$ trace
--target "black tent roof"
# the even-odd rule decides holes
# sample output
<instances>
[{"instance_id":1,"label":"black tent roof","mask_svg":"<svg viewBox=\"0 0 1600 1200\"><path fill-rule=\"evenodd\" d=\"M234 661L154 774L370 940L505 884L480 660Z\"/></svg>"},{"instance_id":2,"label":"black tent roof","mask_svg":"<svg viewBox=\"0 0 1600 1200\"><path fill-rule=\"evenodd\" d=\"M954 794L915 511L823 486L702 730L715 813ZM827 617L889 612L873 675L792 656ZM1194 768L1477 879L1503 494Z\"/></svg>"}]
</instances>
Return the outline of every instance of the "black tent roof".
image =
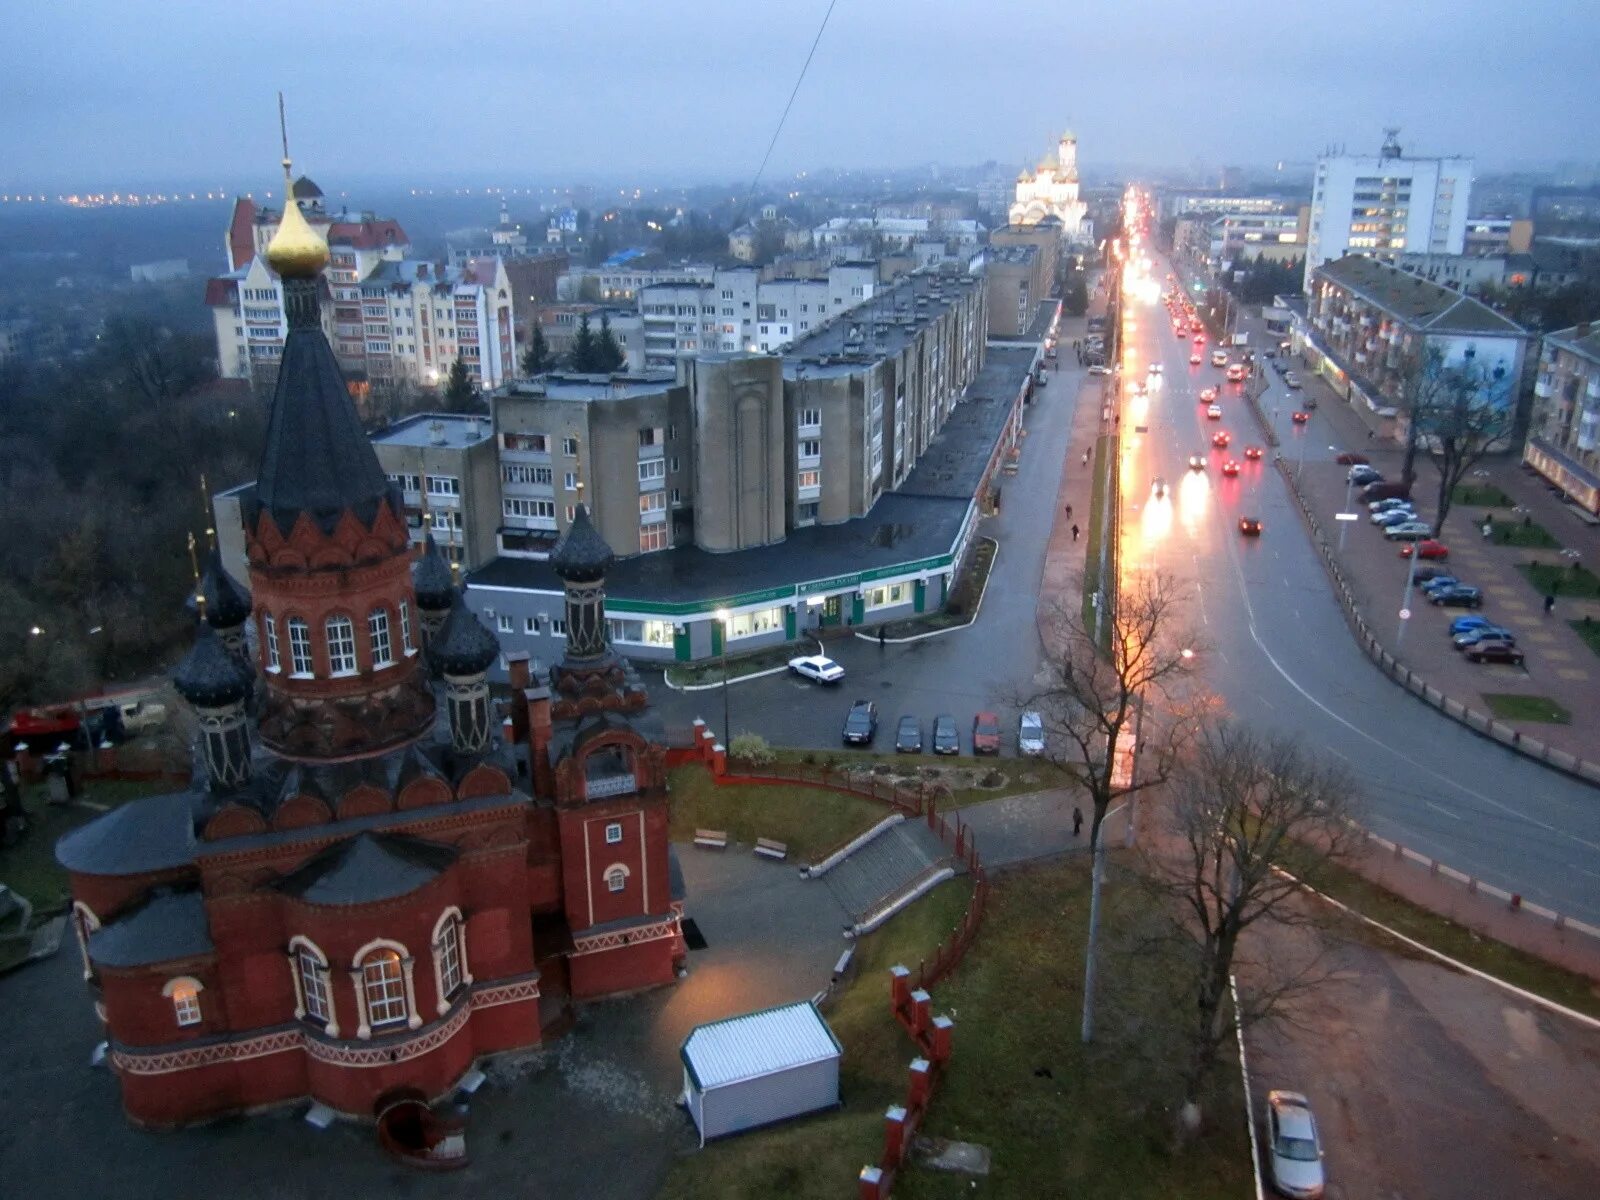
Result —
<instances>
[{"instance_id":1,"label":"black tent roof","mask_svg":"<svg viewBox=\"0 0 1600 1200\"><path fill-rule=\"evenodd\" d=\"M555 546L550 557L551 565L560 578L577 581L588 581L601 578L614 559L613 551L591 522L586 507L581 504L576 507L574 518Z\"/></svg>"}]
</instances>

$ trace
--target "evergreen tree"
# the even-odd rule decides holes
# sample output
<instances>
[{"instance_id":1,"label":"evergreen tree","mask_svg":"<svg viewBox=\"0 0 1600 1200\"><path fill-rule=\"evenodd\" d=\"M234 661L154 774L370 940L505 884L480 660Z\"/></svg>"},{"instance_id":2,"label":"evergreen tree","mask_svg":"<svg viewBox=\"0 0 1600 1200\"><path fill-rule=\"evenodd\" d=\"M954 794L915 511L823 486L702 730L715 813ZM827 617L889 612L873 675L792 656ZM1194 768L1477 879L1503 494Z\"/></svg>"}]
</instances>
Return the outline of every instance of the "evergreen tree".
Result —
<instances>
[{"instance_id":1,"label":"evergreen tree","mask_svg":"<svg viewBox=\"0 0 1600 1200\"><path fill-rule=\"evenodd\" d=\"M477 390L462 358L458 356L451 366L447 380L444 396L446 410L450 412L466 412L475 410L478 406Z\"/></svg>"},{"instance_id":2,"label":"evergreen tree","mask_svg":"<svg viewBox=\"0 0 1600 1200\"><path fill-rule=\"evenodd\" d=\"M521 361L522 369L525 375L532 376L546 372L555 365L554 358L541 328L536 322L533 327L532 334Z\"/></svg>"},{"instance_id":3,"label":"evergreen tree","mask_svg":"<svg viewBox=\"0 0 1600 1200\"><path fill-rule=\"evenodd\" d=\"M595 370L600 373L612 373L622 369L626 361L626 356L610 326L608 314L602 313L600 331L594 347Z\"/></svg>"},{"instance_id":4,"label":"evergreen tree","mask_svg":"<svg viewBox=\"0 0 1600 1200\"><path fill-rule=\"evenodd\" d=\"M575 336L570 354L570 365L573 370L580 373L593 373L596 369L596 341L590 326L588 313L580 315L579 327Z\"/></svg>"}]
</instances>

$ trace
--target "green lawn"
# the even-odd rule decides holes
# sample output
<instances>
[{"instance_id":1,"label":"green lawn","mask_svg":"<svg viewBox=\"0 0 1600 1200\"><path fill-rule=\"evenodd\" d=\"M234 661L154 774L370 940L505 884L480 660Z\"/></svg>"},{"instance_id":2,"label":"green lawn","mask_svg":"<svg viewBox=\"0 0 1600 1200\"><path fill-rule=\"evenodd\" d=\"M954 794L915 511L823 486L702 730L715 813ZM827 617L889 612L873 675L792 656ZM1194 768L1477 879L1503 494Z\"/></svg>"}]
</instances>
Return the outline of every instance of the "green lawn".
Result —
<instances>
[{"instance_id":1,"label":"green lawn","mask_svg":"<svg viewBox=\"0 0 1600 1200\"><path fill-rule=\"evenodd\" d=\"M1586 568L1579 566L1534 563L1519 565L1518 569L1540 594L1553 594L1560 598L1600 598L1600 579Z\"/></svg>"},{"instance_id":2,"label":"green lawn","mask_svg":"<svg viewBox=\"0 0 1600 1200\"><path fill-rule=\"evenodd\" d=\"M1498 487L1491 485L1458 484L1452 494L1453 503L1467 506L1490 507L1513 507L1513 501L1511 497Z\"/></svg>"},{"instance_id":3,"label":"green lawn","mask_svg":"<svg viewBox=\"0 0 1600 1200\"><path fill-rule=\"evenodd\" d=\"M1571 626L1586 643L1593 652L1600 656L1600 622L1587 618L1569 622Z\"/></svg>"},{"instance_id":4,"label":"green lawn","mask_svg":"<svg viewBox=\"0 0 1600 1200\"><path fill-rule=\"evenodd\" d=\"M1091 500L1087 525L1084 531L1086 536L1085 565L1083 574L1082 617L1087 627L1093 628L1095 612L1093 598L1101 585L1100 558L1102 515L1110 491L1112 456L1115 452L1115 441L1102 435L1096 439ZM1108 561L1111 578L1115 579L1115 561ZM1109 627L1105 633L1109 644Z\"/></svg>"},{"instance_id":5,"label":"green lawn","mask_svg":"<svg viewBox=\"0 0 1600 1200\"><path fill-rule=\"evenodd\" d=\"M930 1136L979 1142L992 1152L992 1174L981 1182L912 1167L897 1181L895 1196L915 1200L968 1196L1137 1200L1237 1200L1250 1194L1251 1170L1236 1064L1224 1063L1208 1105L1209 1126L1198 1142L1180 1154L1170 1150L1168 1108L1176 1097L1177 1017L1171 982L1178 969L1168 953L1143 941L1155 918L1137 890L1113 881L1105 895L1099 1037L1087 1050L1079 1039L1083 941L1088 886L1086 863L1076 860L1007 873L995 884L984 929L961 967L935 990L935 1010L956 1016L955 1055L924 1127ZM664 1197L833 1197L852 1194L856 1170L878 1157L884 1106L900 1099L912 1045L887 1014L887 967L898 960L912 965L958 916L964 899L949 883L861 944L861 971L828 1015L845 1048L842 1112L730 1140L680 1161L667 1182Z\"/></svg>"},{"instance_id":6,"label":"green lawn","mask_svg":"<svg viewBox=\"0 0 1600 1200\"><path fill-rule=\"evenodd\" d=\"M1484 693L1482 697L1494 715L1502 720L1567 724L1571 718L1571 713L1548 697L1522 694Z\"/></svg>"},{"instance_id":7,"label":"green lawn","mask_svg":"<svg viewBox=\"0 0 1600 1200\"><path fill-rule=\"evenodd\" d=\"M1491 543L1495 545L1507 545L1525 548L1540 549L1560 549L1561 542L1536 523L1527 525L1502 522L1494 522L1491 528Z\"/></svg>"},{"instance_id":8,"label":"green lawn","mask_svg":"<svg viewBox=\"0 0 1600 1200\"><path fill-rule=\"evenodd\" d=\"M1361 913L1441 953L1533 993L1600 1019L1600 984L1487 937L1399 897L1347 869L1327 867L1320 889ZM1381 932L1354 921L1349 927L1354 935L1403 953L1414 953Z\"/></svg>"},{"instance_id":9,"label":"green lawn","mask_svg":"<svg viewBox=\"0 0 1600 1200\"><path fill-rule=\"evenodd\" d=\"M692 841L696 828L726 830L732 839L749 845L761 836L788 844L792 861L806 862L832 849L889 814L884 804L806 786L716 785L706 768L690 764L670 771L670 836L677 841Z\"/></svg>"},{"instance_id":10,"label":"green lawn","mask_svg":"<svg viewBox=\"0 0 1600 1200\"><path fill-rule=\"evenodd\" d=\"M55 844L64 834L101 814L88 804L114 807L130 799L171 790L171 785L106 781L88 784L80 793L80 800L88 803L50 804L42 785L25 789L24 805L32 819L31 829L17 845L0 849L0 880L31 901L38 915L64 908L69 901L67 875L54 859Z\"/></svg>"}]
</instances>

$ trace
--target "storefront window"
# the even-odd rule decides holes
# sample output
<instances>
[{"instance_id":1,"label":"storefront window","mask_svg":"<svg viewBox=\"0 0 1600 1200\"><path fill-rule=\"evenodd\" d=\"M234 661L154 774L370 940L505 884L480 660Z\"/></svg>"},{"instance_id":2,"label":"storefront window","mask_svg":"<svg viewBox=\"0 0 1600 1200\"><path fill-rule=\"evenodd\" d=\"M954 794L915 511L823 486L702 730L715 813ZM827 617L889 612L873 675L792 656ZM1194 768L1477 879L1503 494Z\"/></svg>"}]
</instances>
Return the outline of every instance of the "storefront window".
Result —
<instances>
[{"instance_id":1,"label":"storefront window","mask_svg":"<svg viewBox=\"0 0 1600 1200\"><path fill-rule=\"evenodd\" d=\"M784 630L784 612L780 606L769 609L735 614L729 618L727 634L728 641Z\"/></svg>"},{"instance_id":2,"label":"storefront window","mask_svg":"<svg viewBox=\"0 0 1600 1200\"><path fill-rule=\"evenodd\" d=\"M898 583L869 589L866 595L866 609L872 609L903 604L909 599L909 583Z\"/></svg>"},{"instance_id":3,"label":"storefront window","mask_svg":"<svg viewBox=\"0 0 1600 1200\"><path fill-rule=\"evenodd\" d=\"M611 643L626 643L669 648L674 645L674 629L672 621L611 618L608 622Z\"/></svg>"}]
</instances>

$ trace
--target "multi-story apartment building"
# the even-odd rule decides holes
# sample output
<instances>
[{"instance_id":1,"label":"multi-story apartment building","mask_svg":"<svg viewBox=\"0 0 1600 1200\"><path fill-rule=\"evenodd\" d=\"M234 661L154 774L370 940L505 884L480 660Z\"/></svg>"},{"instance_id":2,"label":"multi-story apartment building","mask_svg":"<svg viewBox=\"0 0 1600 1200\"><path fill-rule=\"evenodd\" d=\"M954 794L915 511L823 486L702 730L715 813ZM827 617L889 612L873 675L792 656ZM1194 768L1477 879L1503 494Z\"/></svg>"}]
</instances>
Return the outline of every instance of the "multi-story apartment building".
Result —
<instances>
[{"instance_id":1,"label":"multi-story apartment building","mask_svg":"<svg viewBox=\"0 0 1600 1200\"><path fill-rule=\"evenodd\" d=\"M1462 157L1426 158L1404 157L1392 129L1377 156L1325 155L1317 159L1306 261L1307 288L1316 267L1352 251L1390 261L1401 252L1463 254L1474 160Z\"/></svg>"},{"instance_id":2,"label":"multi-story apartment building","mask_svg":"<svg viewBox=\"0 0 1600 1200\"><path fill-rule=\"evenodd\" d=\"M1042 299L1052 291L1060 268L1063 237L1061 223L1053 216L1047 216L1037 223L1028 225L1007 225L991 230L988 243L992 247L1006 247L1024 245L1036 247L1039 255L1039 268L1046 290L1035 298Z\"/></svg>"},{"instance_id":3,"label":"multi-story apartment building","mask_svg":"<svg viewBox=\"0 0 1600 1200\"><path fill-rule=\"evenodd\" d=\"M511 284L500 259L475 260L457 268L409 259L410 241L397 222L370 214L326 213L318 187L304 176L293 186L304 217L325 236L331 252L322 307L322 327L344 371L379 385L405 381L424 386L440 384L458 356L479 386L492 387L515 375L516 365ZM282 285L263 254L281 219L281 211L258 208L251 199L236 200L226 239L230 272L207 282L206 302L212 310L220 373L227 378L248 378L261 387L274 380L287 332Z\"/></svg>"},{"instance_id":4,"label":"multi-story apartment building","mask_svg":"<svg viewBox=\"0 0 1600 1200\"><path fill-rule=\"evenodd\" d=\"M420 548L430 528L436 543L449 560L470 571L496 556L500 516L497 501L500 465L490 418L446 413L422 413L406 419L372 435L371 442L389 481L400 490L412 543Z\"/></svg>"},{"instance_id":5,"label":"multi-story apartment building","mask_svg":"<svg viewBox=\"0 0 1600 1200\"><path fill-rule=\"evenodd\" d=\"M1480 301L1365 256L1349 255L1321 266L1314 273L1305 313L1291 318L1295 346L1351 403L1361 403L1379 416L1395 419L1395 434L1404 435L1407 390L1414 373L1434 350L1446 367L1458 367L1470 359L1487 374L1482 402L1514 407L1519 401L1530 334Z\"/></svg>"},{"instance_id":6,"label":"multi-story apartment building","mask_svg":"<svg viewBox=\"0 0 1600 1200\"><path fill-rule=\"evenodd\" d=\"M812 242L820 251L866 244L889 250L908 250L917 242L935 240L973 249L982 243L984 229L977 221L968 219L937 221L926 218L874 216L833 218L812 229Z\"/></svg>"},{"instance_id":7,"label":"multi-story apartment building","mask_svg":"<svg viewBox=\"0 0 1600 1200\"><path fill-rule=\"evenodd\" d=\"M1533 221L1509 217L1477 216L1469 218L1464 235L1464 252L1470 256L1499 256L1528 253L1533 240Z\"/></svg>"},{"instance_id":8,"label":"multi-story apartment building","mask_svg":"<svg viewBox=\"0 0 1600 1200\"><path fill-rule=\"evenodd\" d=\"M663 283L710 281L717 272L713 264L685 261L669 263L641 250L628 250L618 253L597 267L572 267L558 285L557 299L564 301L617 302L633 303L644 288Z\"/></svg>"},{"instance_id":9,"label":"multi-story apartment building","mask_svg":"<svg viewBox=\"0 0 1600 1200\"><path fill-rule=\"evenodd\" d=\"M1165 193L1159 201L1159 211L1164 218L1191 216L1245 215L1252 214L1263 215L1293 211L1299 205L1283 197L1266 195L1242 196L1207 193Z\"/></svg>"},{"instance_id":10,"label":"multi-story apartment building","mask_svg":"<svg viewBox=\"0 0 1600 1200\"><path fill-rule=\"evenodd\" d=\"M1600 518L1600 324L1586 322L1545 336L1535 386L1530 432L1524 448L1524 462L1564 492L1571 503Z\"/></svg>"},{"instance_id":11,"label":"multi-story apartment building","mask_svg":"<svg viewBox=\"0 0 1600 1200\"><path fill-rule=\"evenodd\" d=\"M1044 274L1043 257L1035 245L991 245L983 257L983 266L988 282L988 331L990 336L1005 338L1016 337L1026 330L1034 316L1035 306L1049 294L1051 278Z\"/></svg>"}]
</instances>

